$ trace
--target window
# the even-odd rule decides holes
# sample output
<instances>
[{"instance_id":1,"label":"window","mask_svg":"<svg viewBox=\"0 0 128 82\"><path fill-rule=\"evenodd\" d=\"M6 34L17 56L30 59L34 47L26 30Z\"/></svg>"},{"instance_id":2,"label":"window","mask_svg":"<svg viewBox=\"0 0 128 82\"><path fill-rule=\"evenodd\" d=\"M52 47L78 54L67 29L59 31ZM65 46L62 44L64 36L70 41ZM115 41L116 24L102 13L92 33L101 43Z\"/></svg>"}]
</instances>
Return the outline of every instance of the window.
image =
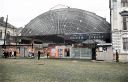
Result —
<instances>
[{"instance_id":1,"label":"window","mask_svg":"<svg viewBox=\"0 0 128 82\"><path fill-rule=\"evenodd\" d=\"M103 52L103 47L99 47L99 52Z\"/></svg>"},{"instance_id":2,"label":"window","mask_svg":"<svg viewBox=\"0 0 128 82\"><path fill-rule=\"evenodd\" d=\"M128 0L121 0L121 3L128 3Z\"/></svg>"},{"instance_id":3,"label":"window","mask_svg":"<svg viewBox=\"0 0 128 82\"><path fill-rule=\"evenodd\" d=\"M0 37L2 40L2 30L0 30Z\"/></svg>"},{"instance_id":4,"label":"window","mask_svg":"<svg viewBox=\"0 0 128 82\"><path fill-rule=\"evenodd\" d=\"M80 38L83 39L83 37Z\"/></svg>"},{"instance_id":5,"label":"window","mask_svg":"<svg viewBox=\"0 0 128 82\"><path fill-rule=\"evenodd\" d=\"M128 0L121 0L122 7L128 7Z\"/></svg>"},{"instance_id":6,"label":"window","mask_svg":"<svg viewBox=\"0 0 128 82\"><path fill-rule=\"evenodd\" d=\"M11 32L7 31L6 38L9 39L10 37L10 33Z\"/></svg>"},{"instance_id":7,"label":"window","mask_svg":"<svg viewBox=\"0 0 128 82\"><path fill-rule=\"evenodd\" d=\"M11 36L10 35L10 32L8 31L7 30L7 35Z\"/></svg>"},{"instance_id":8,"label":"window","mask_svg":"<svg viewBox=\"0 0 128 82\"><path fill-rule=\"evenodd\" d=\"M123 38L123 50L128 50L128 38Z\"/></svg>"},{"instance_id":9,"label":"window","mask_svg":"<svg viewBox=\"0 0 128 82\"><path fill-rule=\"evenodd\" d=\"M95 36L92 37L95 39Z\"/></svg>"},{"instance_id":10,"label":"window","mask_svg":"<svg viewBox=\"0 0 128 82\"><path fill-rule=\"evenodd\" d=\"M123 16L123 30L128 30L128 16Z\"/></svg>"},{"instance_id":11,"label":"window","mask_svg":"<svg viewBox=\"0 0 128 82\"><path fill-rule=\"evenodd\" d=\"M113 2L117 2L117 0L113 0Z\"/></svg>"}]
</instances>

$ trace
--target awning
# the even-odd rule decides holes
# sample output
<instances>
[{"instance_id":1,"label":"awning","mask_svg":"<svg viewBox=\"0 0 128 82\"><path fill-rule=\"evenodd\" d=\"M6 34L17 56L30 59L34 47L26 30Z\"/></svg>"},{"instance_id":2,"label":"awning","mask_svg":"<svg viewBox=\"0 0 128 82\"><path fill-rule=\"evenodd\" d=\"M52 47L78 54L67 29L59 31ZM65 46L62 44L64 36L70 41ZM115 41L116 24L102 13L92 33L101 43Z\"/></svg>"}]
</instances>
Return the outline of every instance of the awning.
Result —
<instances>
[{"instance_id":1,"label":"awning","mask_svg":"<svg viewBox=\"0 0 128 82\"><path fill-rule=\"evenodd\" d=\"M123 16L128 16L128 11L124 11L120 12L120 15Z\"/></svg>"},{"instance_id":2,"label":"awning","mask_svg":"<svg viewBox=\"0 0 128 82\"><path fill-rule=\"evenodd\" d=\"M93 43L100 44L105 44L106 42L102 40L96 39L97 40L90 39L92 40L86 40L81 43L88 44L95 44Z\"/></svg>"},{"instance_id":3,"label":"awning","mask_svg":"<svg viewBox=\"0 0 128 82\"><path fill-rule=\"evenodd\" d=\"M94 44L95 42L95 40L86 40L81 43L85 44Z\"/></svg>"}]
</instances>

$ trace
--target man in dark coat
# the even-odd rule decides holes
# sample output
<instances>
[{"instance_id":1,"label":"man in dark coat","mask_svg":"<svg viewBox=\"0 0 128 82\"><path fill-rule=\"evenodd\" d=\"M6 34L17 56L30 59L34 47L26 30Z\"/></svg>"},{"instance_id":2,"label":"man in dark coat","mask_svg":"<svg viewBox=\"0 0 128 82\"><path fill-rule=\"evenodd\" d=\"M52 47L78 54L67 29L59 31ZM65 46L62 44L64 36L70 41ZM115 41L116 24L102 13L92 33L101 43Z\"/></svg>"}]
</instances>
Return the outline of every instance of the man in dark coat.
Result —
<instances>
[{"instance_id":1,"label":"man in dark coat","mask_svg":"<svg viewBox=\"0 0 128 82\"><path fill-rule=\"evenodd\" d=\"M116 49L116 62L119 62L119 55Z\"/></svg>"},{"instance_id":2,"label":"man in dark coat","mask_svg":"<svg viewBox=\"0 0 128 82\"><path fill-rule=\"evenodd\" d=\"M14 56L16 59L16 51L14 51Z\"/></svg>"},{"instance_id":3,"label":"man in dark coat","mask_svg":"<svg viewBox=\"0 0 128 82\"><path fill-rule=\"evenodd\" d=\"M39 61L40 57L41 52L39 50L38 52L38 59Z\"/></svg>"}]
</instances>

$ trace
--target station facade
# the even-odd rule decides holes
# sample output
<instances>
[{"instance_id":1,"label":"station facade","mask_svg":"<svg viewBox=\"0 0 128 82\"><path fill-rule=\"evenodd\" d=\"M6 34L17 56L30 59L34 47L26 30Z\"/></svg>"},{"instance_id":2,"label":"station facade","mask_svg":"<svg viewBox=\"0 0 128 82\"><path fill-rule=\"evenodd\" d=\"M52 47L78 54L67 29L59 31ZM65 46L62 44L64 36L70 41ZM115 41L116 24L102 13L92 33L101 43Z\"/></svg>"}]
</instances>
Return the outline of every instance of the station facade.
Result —
<instances>
[{"instance_id":1,"label":"station facade","mask_svg":"<svg viewBox=\"0 0 128 82\"><path fill-rule=\"evenodd\" d=\"M102 54L104 53L108 56L106 60L112 60L112 52L111 54L109 53L111 48L111 35L110 31L111 31L110 25L106 20L106 19L99 16L94 13L87 11L79 9L73 8L67 7L69 8L62 8L51 10L48 11L38 16L29 22L22 31L21 34L22 40L22 44L32 44L33 47L31 48L35 49L39 49L37 48L36 48L39 43L40 45L40 47L44 48L44 51L47 50L49 54L48 56L51 58L78 58L83 59L81 58L88 59L96 59L96 52L99 52L97 57L99 57L99 60L104 60L104 58ZM47 44L47 48L45 48L44 44ZM98 46L96 45L99 44Z\"/></svg>"}]
</instances>

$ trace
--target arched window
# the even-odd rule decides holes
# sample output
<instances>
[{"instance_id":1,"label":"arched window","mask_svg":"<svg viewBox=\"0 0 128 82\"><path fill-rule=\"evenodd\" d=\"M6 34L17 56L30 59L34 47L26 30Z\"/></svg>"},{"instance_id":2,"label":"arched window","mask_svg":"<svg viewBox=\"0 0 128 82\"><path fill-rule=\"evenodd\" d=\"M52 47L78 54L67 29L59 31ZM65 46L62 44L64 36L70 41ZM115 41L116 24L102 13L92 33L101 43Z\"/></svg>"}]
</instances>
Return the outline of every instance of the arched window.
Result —
<instances>
[{"instance_id":1,"label":"arched window","mask_svg":"<svg viewBox=\"0 0 128 82\"><path fill-rule=\"evenodd\" d=\"M128 30L128 16L123 16L123 30Z\"/></svg>"},{"instance_id":2,"label":"arched window","mask_svg":"<svg viewBox=\"0 0 128 82\"><path fill-rule=\"evenodd\" d=\"M120 15L122 16L122 18L123 30L128 30L128 11L123 11L121 13L120 11Z\"/></svg>"}]
</instances>

